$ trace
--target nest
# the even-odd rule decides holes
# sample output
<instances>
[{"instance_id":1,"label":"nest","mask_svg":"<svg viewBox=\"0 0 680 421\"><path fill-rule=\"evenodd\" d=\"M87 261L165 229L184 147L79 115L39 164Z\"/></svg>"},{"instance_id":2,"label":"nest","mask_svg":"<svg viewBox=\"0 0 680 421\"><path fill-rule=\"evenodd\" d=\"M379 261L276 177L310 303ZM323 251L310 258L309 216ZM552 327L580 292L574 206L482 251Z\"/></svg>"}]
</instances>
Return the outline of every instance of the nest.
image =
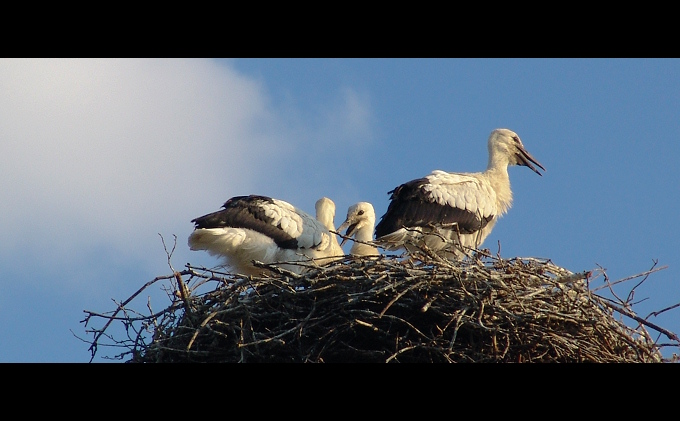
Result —
<instances>
[{"instance_id":1,"label":"nest","mask_svg":"<svg viewBox=\"0 0 680 421\"><path fill-rule=\"evenodd\" d=\"M637 316L629 302L606 299L591 289L592 280L605 273L594 271L573 273L546 260L531 258L504 259L481 253L459 262L442 260L424 250L403 256L346 257L324 267L312 266L301 276L272 265L257 264L272 270L271 274L260 277L239 275L187 265L185 270L153 279L109 315L87 312L86 325L95 317L107 320L104 328L89 330L95 337L90 343L93 358L105 338L124 351L113 358L140 363L203 362L293 362L304 363L376 362L385 363L428 362L676 362L678 357L663 359L660 350L666 346L680 348L678 336ZM156 282L164 282L170 304L165 310L144 316L127 307L133 299ZM104 332L115 320L125 323L126 339L114 338ZM669 338L670 343L658 343L658 337ZM630 327L622 320L633 321L636 327ZM650 331L658 332L657 341L652 338Z\"/></svg>"}]
</instances>

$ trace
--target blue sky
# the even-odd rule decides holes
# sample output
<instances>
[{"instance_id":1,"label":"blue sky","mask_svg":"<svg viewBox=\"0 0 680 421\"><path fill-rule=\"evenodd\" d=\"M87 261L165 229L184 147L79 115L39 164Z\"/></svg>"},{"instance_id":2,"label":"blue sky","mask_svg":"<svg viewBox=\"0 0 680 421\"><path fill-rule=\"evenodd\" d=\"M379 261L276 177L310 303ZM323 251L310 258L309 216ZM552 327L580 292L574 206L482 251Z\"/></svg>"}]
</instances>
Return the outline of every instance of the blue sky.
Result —
<instances>
[{"instance_id":1,"label":"blue sky","mask_svg":"<svg viewBox=\"0 0 680 421\"><path fill-rule=\"evenodd\" d=\"M348 206L359 201L373 202L378 218L387 210L388 191L405 181L428 174L431 170L482 171L487 165L486 141L491 130L504 126L518 133L528 151L547 169L542 178L523 166L510 168L514 205L498 223L483 245L504 257L541 257L575 272L603 268L612 282L662 266L636 289L634 310L642 317L680 302L678 220L676 215L680 200L680 59L195 59L0 59L0 149L4 158L0 171L0 265L3 275L0 279L0 362L86 362L91 360L83 324L84 310L106 313L153 278L171 273L160 235L171 245L175 234L178 242L170 263L180 271L186 263L213 267L218 261L204 252L191 252L186 244L193 218L218 209L231 196L257 193L280 198L312 213L320 196L330 196L337 204L336 225L343 221ZM648 320L680 334L680 307ZM156 311L168 305L163 291L151 289L137 305L143 311L148 298ZM641 278L620 284L616 292L624 296ZM94 362L113 355L117 350L100 348ZM602 275L593 284L602 285Z\"/></svg>"}]
</instances>

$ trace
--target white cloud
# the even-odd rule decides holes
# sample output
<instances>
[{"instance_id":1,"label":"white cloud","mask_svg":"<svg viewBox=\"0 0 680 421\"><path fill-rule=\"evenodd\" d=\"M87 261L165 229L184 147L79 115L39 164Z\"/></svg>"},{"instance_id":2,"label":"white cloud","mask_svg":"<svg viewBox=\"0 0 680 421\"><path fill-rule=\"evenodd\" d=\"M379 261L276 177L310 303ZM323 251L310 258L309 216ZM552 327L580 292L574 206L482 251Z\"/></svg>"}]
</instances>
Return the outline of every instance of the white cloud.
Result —
<instances>
[{"instance_id":1,"label":"white cloud","mask_svg":"<svg viewBox=\"0 0 680 421\"><path fill-rule=\"evenodd\" d=\"M306 115L294 109L272 109L267 91L260 83L233 70L229 63L206 59L0 59L0 152L4 158L0 171L0 253L12 258L30 250L31 256L65 265L91 255L91 249L105 249L123 259L130 257L137 259L152 250L162 252L158 232L167 237L178 234L178 248L186 246L186 237L192 228L189 219L217 209L231 195L253 193L276 195L276 188L285 184L287 164L300 164L302 158L315 158L317 140L323 136L327 145L345 139L370 139L370 108L367 98L348 89L341 92L339 103L325 108L326 114L310 127L305 124L310 118L300 118L291 123L291 115ZM311 173L324 167L324 161L308 169ZM276 180L268 191L266 175ZM296 167L297 174L307 170Z\"/></svg>"},{"instance_id":2,"label":"white cloud","mask_svg":"<svg viewBox=\"0 0 680 421\"><path fill-rule=\"evenodd\" d=\"M27 244L52 250L65 242L81 248L106 237L109 242L126 249L132 248L146 227L156 225L156 229L178 218L185 219L189 216L177 211L194 197L218 197L228 183L249 184L248 175L242 170L251 148L267 140L252 138L251 127L267 119L266 99L257 84L210 60L120 59L3 59L0 63L0 89L7 94L0 97L0 129L4 162L0 170L2 187L0 205L3 216L0 229L5 240L0 247L5 251L15 245Z\"/></svg>"},{"instance_id":3,"label":"white cloud","mask_svg":"<svg viewBox=\"0 0 680 421\"><path fill-rule=\"evenodd\" d=\"M348 86L334 88L331 96L322 101L317 99L308 104L308 109L300 109L295 98L287 97L277 112L281 126L285 126L286 145L288 153L286 157L276 162L270 171L272 181L270 185L277 194L284 194L283 198L308 209L313 209L314 202L321 196L330 196L338 206L348 206L347 198L354 196L357 188L368 181L361 173L371 169L373 161L367 153L374 144L376 126L369 94ZM345 216L347 208L338 208L337 215Z\"/></svg>"},{"instance_id":4,"label":"white cloud","mask_svg":"<svg viewBox=\"0 0 680 421\"><path fill-rule=\"evenodd\" d=\"M328 114L328 119L333 123L333 127L338 129L340 133L350 141L359 146L371 140L372 128L372 114L370 104L370 99L367 94L361 93L349 87L346 87L341 90L341 104L337 110L331 110Z\"/></svg>"}]
</instances>

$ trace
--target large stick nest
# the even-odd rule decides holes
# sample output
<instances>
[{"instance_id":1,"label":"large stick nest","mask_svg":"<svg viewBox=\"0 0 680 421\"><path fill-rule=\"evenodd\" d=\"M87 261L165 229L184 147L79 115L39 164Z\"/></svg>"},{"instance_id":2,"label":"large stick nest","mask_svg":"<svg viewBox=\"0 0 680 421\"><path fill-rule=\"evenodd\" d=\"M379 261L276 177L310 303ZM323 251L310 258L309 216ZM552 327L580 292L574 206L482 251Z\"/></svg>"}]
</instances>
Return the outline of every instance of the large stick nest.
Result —
<instances>
[{"instance_id":1,"label":"large stick nest","mask_svg":"<svg viewBox=\"0 0 680 421\"><path fill-rule=\"evenodd\" d=\"M86 325L94 317L108 320L103 328L88 331L96 337L90 344L93 357L106 337L125 351L116 357L131 362L530 362L673 362L679 360L674 352L672 359L662 359L660 349L665 346L680 348L680 341L676 335L637 316L628 302L611 300L597 294L590 286L598 271L573 273L546 260L530 258L505 259L480 254L460 262L443 261L425 251L404 256L347 257L325 267L311 267L305 275L296 275L272 265L260 265L271 269L270 276L248 277L187 265L186 270L153 279L109 315L87 312ZM162 311L145 316L127 307L133 299L156 282L166 281L170 305ZM104 332L114 320L124 322L127 338L117 340ZM660 344L650 334L650 329L668 338L672 343ZM623 319L634 322L635 329L624 323Z\"/></svg>"}]
</instances>

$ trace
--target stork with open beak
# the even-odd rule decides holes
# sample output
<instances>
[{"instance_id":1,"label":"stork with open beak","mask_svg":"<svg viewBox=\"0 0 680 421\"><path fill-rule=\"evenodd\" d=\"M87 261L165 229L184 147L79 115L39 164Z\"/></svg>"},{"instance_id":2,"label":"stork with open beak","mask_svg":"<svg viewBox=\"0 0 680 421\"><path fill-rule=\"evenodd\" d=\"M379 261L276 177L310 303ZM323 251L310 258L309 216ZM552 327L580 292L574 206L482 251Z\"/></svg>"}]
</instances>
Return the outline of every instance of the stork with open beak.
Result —
<instances>
[{"instance_id":1,"label":"stork with open beak","mask_svg":"<svg viewBox=\"0 0 680 421\"><path fill-rule=\"evenodd\" d=\"M512 194L508 171L509 166L526 166L540 176L539 169L546 170L525 148L517 134L509 129L501 128L492 131L487 141L489 157L487 169L483 172L469 173L459 173L436 170L424 177L409 181L388 192L391 196L387 211L381 218L375 229L376 243L388 250L406 249L412 250L424 244L431 250L451 259L459 259L467 255L468 250L479 248L490 233L499 218L507 212L512 204Z\"/></svg>"}]
</instances>

